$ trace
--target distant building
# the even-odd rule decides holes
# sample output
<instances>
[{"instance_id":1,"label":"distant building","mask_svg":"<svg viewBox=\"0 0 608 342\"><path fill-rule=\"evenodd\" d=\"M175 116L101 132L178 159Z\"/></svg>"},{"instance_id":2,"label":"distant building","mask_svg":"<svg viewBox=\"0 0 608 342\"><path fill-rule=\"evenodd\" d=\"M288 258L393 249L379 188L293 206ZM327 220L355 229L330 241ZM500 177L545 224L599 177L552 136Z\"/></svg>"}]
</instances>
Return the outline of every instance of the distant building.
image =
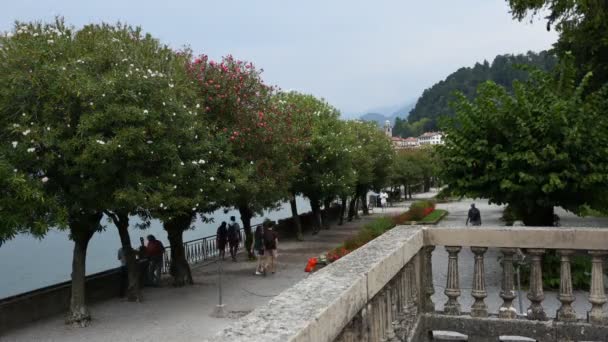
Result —
<instances>
[{"instance_id":1,"label":"distant building","mask_svg":"<svg viewBox=\"0 0 608 342\"><path fill-rule=\"evenodd\" d=\"M384 126L384 133L390 138L392 138L392 126L389 120L386 120Z\"/></svg>"},{"instance_id":2,"label":"distant building","mask_svg":"<svg viewBox=\"0 0 608 342\"><path fill-rule=\"evenodd\" d=\"M443 134L440 132L426 132L419 136L417 140L419 145L439 145L443 144Z\"/></svg>"}]
</instances>

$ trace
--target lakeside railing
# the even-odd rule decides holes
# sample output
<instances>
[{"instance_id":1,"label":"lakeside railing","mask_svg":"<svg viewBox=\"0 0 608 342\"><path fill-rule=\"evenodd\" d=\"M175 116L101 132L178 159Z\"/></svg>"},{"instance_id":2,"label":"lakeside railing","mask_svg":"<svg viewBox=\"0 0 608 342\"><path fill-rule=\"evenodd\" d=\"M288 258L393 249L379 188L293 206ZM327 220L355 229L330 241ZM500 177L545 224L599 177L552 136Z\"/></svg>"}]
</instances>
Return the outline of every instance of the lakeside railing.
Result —
<instances>
[{"instance_id":1,"label":"lakeside railing","mask_svg":"<svg viewBox=\"0 0 608 342\"><path fill-rule=\"evenodd\" d=\"M444 341L442 334L447 331L461 334L455 341L485 342L532 340L542 342L565 341L608 341L608 314L603 310L607 299L604 289L602 266L608 253L608 229L594 228L535 228L531 227L435 228L400 226L394 228L360 248L294 285L248 315L240 319L210 340L215 342L264 341L269 342L290 341L294 342L413 341L419 342ZM523 312L518 311L513 304L518 295L514 287L514 273L513 256L520 249L530 260L530 285L528 291L529 307ZM575 298L572 288L572 258L575 253L591 255L590 291L584 291L585 297ZM442 308L436 307L432 297L436 290L433 280L433 250L445 247L447 263L446 282L443 291L447 298ZM489 292L486 287L485 254L489 248L499 251L502 256L500 288ZM560 287L557 296L559 307L556 311L543 305L544 295L542 284L542 272L557 270L560 275ZM473 265L472 288L469 292L460 286L459 253L464 248L471 249L473 256L469 262ZM560 260L555 270L542 270L541 259L547 250L557 250ZM500 306L496 312L486 304L485 297L500 296ZM576 313L572 303L576 300L589 302L590 307ZM460 296L471 296L474 301L460 301Z\"/></svg>"},{"instance_id":2,"label":"lakeside railing","mask_svg":"<svg viewBox=\"0 0 608 342\"><path fill-rule=\"evenodd\" d=\"M213 235L184 242L184 250L187 262L191 265L207 261L216 257L219 253L217 246L217 235ZM171 246L167 246L165 250L163 258L162 273L164 274L168 274L170 270L171 260ZM245 238L245 231L242 227L239 232L240 235L239 250L244 246ZM251 226L253 232L260 224ZM229 246L227 245L225 250L229 250Z\"/></svg>"}]
</instances>

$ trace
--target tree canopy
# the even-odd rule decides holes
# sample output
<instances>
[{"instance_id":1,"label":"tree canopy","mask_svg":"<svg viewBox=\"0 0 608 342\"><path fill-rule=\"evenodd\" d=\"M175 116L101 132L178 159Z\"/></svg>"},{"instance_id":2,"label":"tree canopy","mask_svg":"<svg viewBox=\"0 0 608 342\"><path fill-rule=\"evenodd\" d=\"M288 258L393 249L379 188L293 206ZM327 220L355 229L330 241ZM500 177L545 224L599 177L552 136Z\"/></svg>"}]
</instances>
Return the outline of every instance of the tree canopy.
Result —
<instances>
[{"instance_id":1,"label":"tree canopy","mask_svg":"<svg viewBox=\"0 0 608 342\"><path fill-rule=\"evenodd\" d=\"M606 208L606 192L608 188L608 151L604 147L608 141L608 122L605 116L607 88L603 88L593 93L584 101L582 95L588 85L589 77L577 84L571 64L565 61L554 74L534 70L527 82L514 82L513 93L493 82L485 82L479 89L475 100L470 100L460 93L455 104L456 117L444 121L445 145L438 148L442 161L443 179L448 183L451 193L459 195L487 198L493 203L508 204L514 208L523 219L526 225L553 225L553 206L560 206L576 213L583 204L600 209Z\"/></svg>"}]
</instances>

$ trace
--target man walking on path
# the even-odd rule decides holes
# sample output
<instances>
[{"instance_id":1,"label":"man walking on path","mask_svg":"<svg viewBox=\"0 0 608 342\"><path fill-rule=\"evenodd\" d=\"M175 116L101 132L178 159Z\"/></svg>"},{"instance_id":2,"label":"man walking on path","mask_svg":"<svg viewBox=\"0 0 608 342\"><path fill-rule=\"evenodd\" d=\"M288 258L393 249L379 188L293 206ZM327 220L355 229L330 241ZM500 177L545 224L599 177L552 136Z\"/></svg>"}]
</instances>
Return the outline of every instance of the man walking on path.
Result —
<instances>
[{"instance_id":1,"label":"man walking on path","mask_svg":"<svg viewBox=\"0 0 608 342\"><path fill-rule=\"evenodd\" d=\"M225 254L225 248L227 243L228 237L227 223L224 220L218 228L216 234L216 245L219 252L219 257L223 260L224 260Z\"/></svg>"},{"instance_id":2,"label":"man walking on path","mask_svg":"<svg viewBox=\"0 0 608 342\"><path fill-rule=\"evenodd\" d=\"M474 226L480 226L481 224L481 217L479 209L476 208L474 203L470 205L472 206L471 207L468 212L467 220L465 224L467 226L469 222Z\"/></svg>"},{"instance_id":3,"label":"man walking on path","mask_svg":"<svg viewBox=\"0 0 608 342\"><path fill-rule=\"evenodd\" d=\"M230 223L228 229L228 240L230 249L230 253L233 261L235 262L237 261L236 257L240 240L241 242L240 227L236 221L235 216L230 216Z\"/></svg>"},{"instance_id":4,"label":"man walking on path","mask_svg":"<svg viewBox=\"0 0 608 342\"><path fill-rule=\"evenodd\" d=\"M276 261L277 257L278 237L277 233L273 230L274 222L270 221L267 225L264 230L264 253L266 260L264 270L270 269L273 274L275 273Z\"/></svg>"}]
</instances>

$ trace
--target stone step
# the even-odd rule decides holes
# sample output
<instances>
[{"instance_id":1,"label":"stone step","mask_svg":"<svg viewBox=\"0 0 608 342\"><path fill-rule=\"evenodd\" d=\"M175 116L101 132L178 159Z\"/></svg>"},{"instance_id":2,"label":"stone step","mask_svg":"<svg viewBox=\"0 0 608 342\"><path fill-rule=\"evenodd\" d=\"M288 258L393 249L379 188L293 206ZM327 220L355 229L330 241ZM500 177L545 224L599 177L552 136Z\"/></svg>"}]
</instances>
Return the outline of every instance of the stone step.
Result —
<instances>
[{"instance_id":1,"label":"stone step","mask_svg":"<svg viewBox=\"0 0 608 342\"><path fill-rule=\"evenodd\" d=\"M468 341L468 336L456 332L446 331L433 331L433 341L440 342L461 342ZM530 338L515 336L504 336L499 339L500 342L535 342L535 340Z\"/></svg>"}]
</instances>

